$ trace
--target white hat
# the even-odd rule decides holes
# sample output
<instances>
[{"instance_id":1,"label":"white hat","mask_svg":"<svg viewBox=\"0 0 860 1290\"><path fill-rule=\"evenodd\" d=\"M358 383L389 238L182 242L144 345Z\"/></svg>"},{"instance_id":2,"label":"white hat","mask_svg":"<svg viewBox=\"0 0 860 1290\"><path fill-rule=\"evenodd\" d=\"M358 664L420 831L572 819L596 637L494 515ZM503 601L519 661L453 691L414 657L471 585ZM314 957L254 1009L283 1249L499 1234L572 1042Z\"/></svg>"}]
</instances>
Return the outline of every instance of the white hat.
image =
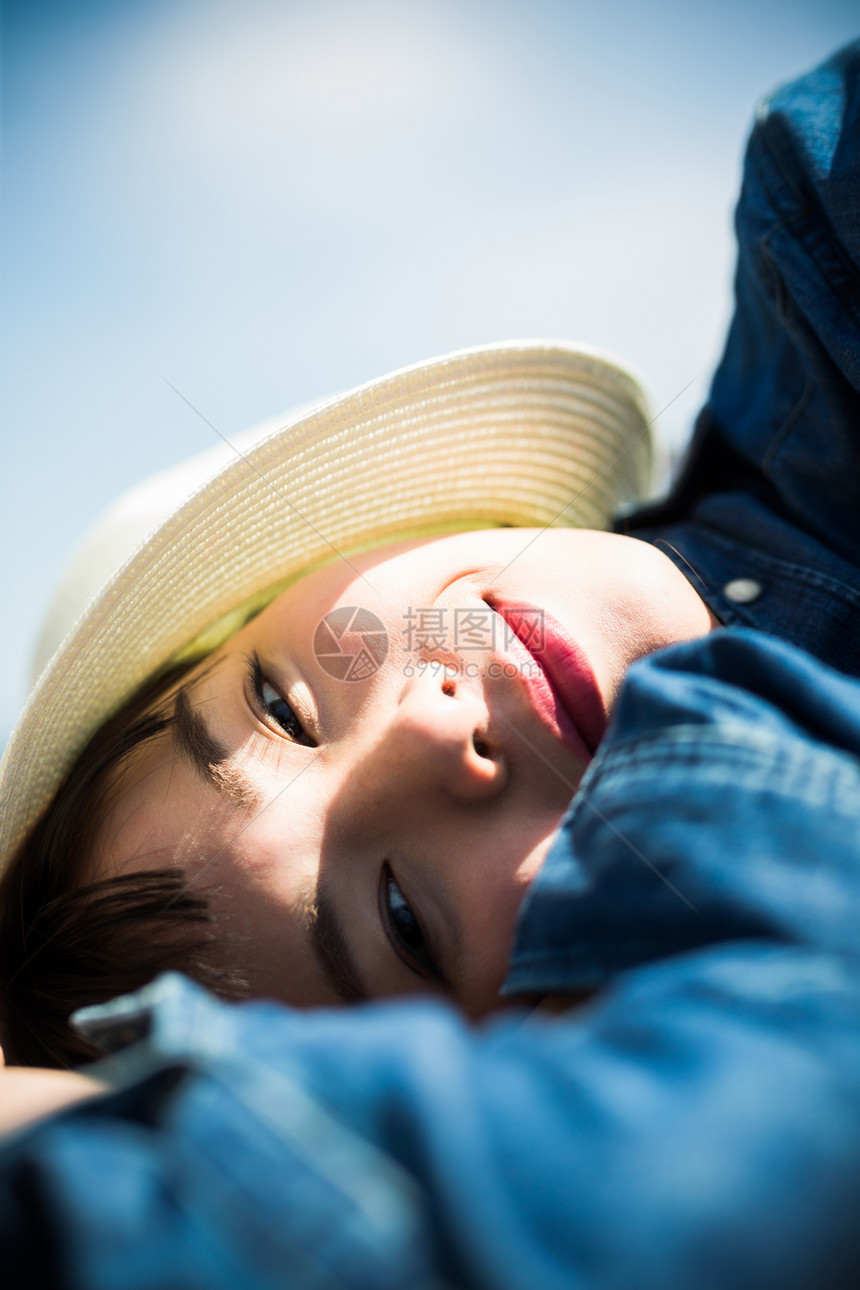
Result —
<instances>
[{"instance_id":1,"label":"white hat","mask_svg":"<svg viewBox=\"0 0 860 1290\"><path fill-rule=\"evenodd\" d=\"M0 762L0 869L8 862L93 734L144 682L180 655L219 643L278 588L326 558L405 537L496 525L606 527L614 509L643 495L650 471L649 409L637 379L616 360L601 352L560 342L516 342L461 351L399 371L255 431L252 448L218 451L157 476L119 501L96 527L66 577L49 615L39 651L46 660Z\"/></svg>"}]
</instances>

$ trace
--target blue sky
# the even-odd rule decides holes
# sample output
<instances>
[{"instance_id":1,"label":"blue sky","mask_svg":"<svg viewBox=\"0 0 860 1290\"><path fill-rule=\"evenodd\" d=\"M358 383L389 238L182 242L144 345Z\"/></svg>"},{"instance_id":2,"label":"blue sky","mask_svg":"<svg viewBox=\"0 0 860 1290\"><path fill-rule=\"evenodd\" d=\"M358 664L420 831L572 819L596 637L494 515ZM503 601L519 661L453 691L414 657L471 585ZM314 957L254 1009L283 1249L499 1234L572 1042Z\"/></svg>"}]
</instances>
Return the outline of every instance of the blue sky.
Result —
<instances>
[{"instance_id":1,"label":"blue sky","mask_svg":"<svg viewBox=\"0 0 860 1290\"><path fill-rule=\"evenodd\" d=\"M703 397L728 316L732 259L731 216L744 137L759 93L807 67L860 31L855 2L767 0L713 4L490 0L230 0L126 0L123 4L9 0L3 7L3 449L0 495L5 611L0 635L0 740L8 733L26 692L28 660L60 568L98 511L135 480L214 443L213 431L165 384L165 377L227 437L265 417L433 354L492 339L563 335L615 350L644 371L653 394L666 453L677 450Z\"/></svg>"}]
</instances>

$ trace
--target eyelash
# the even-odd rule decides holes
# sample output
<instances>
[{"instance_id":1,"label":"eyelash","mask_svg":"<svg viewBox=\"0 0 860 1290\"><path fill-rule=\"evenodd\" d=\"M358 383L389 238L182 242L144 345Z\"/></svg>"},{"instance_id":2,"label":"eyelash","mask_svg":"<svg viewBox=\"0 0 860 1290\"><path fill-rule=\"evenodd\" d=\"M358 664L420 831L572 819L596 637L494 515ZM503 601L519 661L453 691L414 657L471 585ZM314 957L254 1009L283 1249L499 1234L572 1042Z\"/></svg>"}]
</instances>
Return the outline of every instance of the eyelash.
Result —
<instances>
[{"instance_id":1,"label":"eyelash","mask_svg":"<svg viewBox=\"0 0 860 1290\"><path fill-rule=\"evenodd\" d=\"M381 917L386 935L395 953L412 971L439 984L446 985L445 977L433 958L419 919L412 910L394 877L389 864L384 861L380 873L379 900ZM395 916L395 907L400 915L405 915L411 932L417 933L417 944L411 944L402 927L398 929Z\"/></svg>"},{"instance_id":2,"label":"eyelash","mask_svg":"<svg viewBox=\"0 0 860 1290\"><path fill-rule=\"evenodd\" d=\"M248 656L248 679L255 706L262 717L274 721L293 742L310 747L316 746L314 740L305 730L298 715L286 699L281 696L264 674L259 657L255 651ZM275 710L279 705L286 709L289 715L283 720L275 714ZM274 698L267 698L265 692L267 687L272 691Z\"/></svg>"}]
</instances>

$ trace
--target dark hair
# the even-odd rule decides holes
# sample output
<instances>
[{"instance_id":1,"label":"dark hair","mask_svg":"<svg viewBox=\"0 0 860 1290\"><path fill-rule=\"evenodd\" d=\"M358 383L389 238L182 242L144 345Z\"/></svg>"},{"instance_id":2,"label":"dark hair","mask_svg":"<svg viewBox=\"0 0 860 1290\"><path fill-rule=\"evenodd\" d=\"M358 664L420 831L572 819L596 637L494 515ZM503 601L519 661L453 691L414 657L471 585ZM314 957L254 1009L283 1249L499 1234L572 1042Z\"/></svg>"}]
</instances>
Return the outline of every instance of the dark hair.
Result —
<instances>
[{"instance_id":1,"label":"dark hair","mask_svg":"<svg viewBox=\"0 0 860 1290\"><path fill-rule=\"evenodd\" d=\"M245 994L244 982L218 965L210 951L216 939L206 893L190 889L181 867L130 873L83 883L91 845L109 798L110 780L133 753L172 725L174 704L165 694L191 667L187 663L152 680L93 736L44 813L14 857L0 883L0 1040L9 1064L68 1067L99 1056L97 1049L73 1030L68 1019L73 1010L139 988L165 969L182 971L226 998Z\"/></svg>"}]
</instances>

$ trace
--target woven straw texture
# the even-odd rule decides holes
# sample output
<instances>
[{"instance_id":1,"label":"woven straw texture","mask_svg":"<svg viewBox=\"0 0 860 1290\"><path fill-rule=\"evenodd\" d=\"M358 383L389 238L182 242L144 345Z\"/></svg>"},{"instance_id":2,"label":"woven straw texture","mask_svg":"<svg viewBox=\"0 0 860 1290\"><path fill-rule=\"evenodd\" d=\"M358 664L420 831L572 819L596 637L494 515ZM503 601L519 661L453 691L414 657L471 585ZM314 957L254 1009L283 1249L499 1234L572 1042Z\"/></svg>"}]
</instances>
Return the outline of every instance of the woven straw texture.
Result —
<instances>
[{"instance_id":1,"label":"woven straw texture","mask_svg":"<svg viewBox=\"0 0 860 1290\"><path fill-rule=\"evenodd\" d=\"M637 381L617 363L596 352L555 343L521 343L466 351L398 372L320 406L282 428L206 482L147 539L106 584L65 637L36 684L0 764L0 866L8 861L93 733L147 679L212 622L254 594L324 558L391 540L404 533L496 525L605 527L615 507L643 495L651 462L647 406Z\"/></svg>"}]
</instances>

